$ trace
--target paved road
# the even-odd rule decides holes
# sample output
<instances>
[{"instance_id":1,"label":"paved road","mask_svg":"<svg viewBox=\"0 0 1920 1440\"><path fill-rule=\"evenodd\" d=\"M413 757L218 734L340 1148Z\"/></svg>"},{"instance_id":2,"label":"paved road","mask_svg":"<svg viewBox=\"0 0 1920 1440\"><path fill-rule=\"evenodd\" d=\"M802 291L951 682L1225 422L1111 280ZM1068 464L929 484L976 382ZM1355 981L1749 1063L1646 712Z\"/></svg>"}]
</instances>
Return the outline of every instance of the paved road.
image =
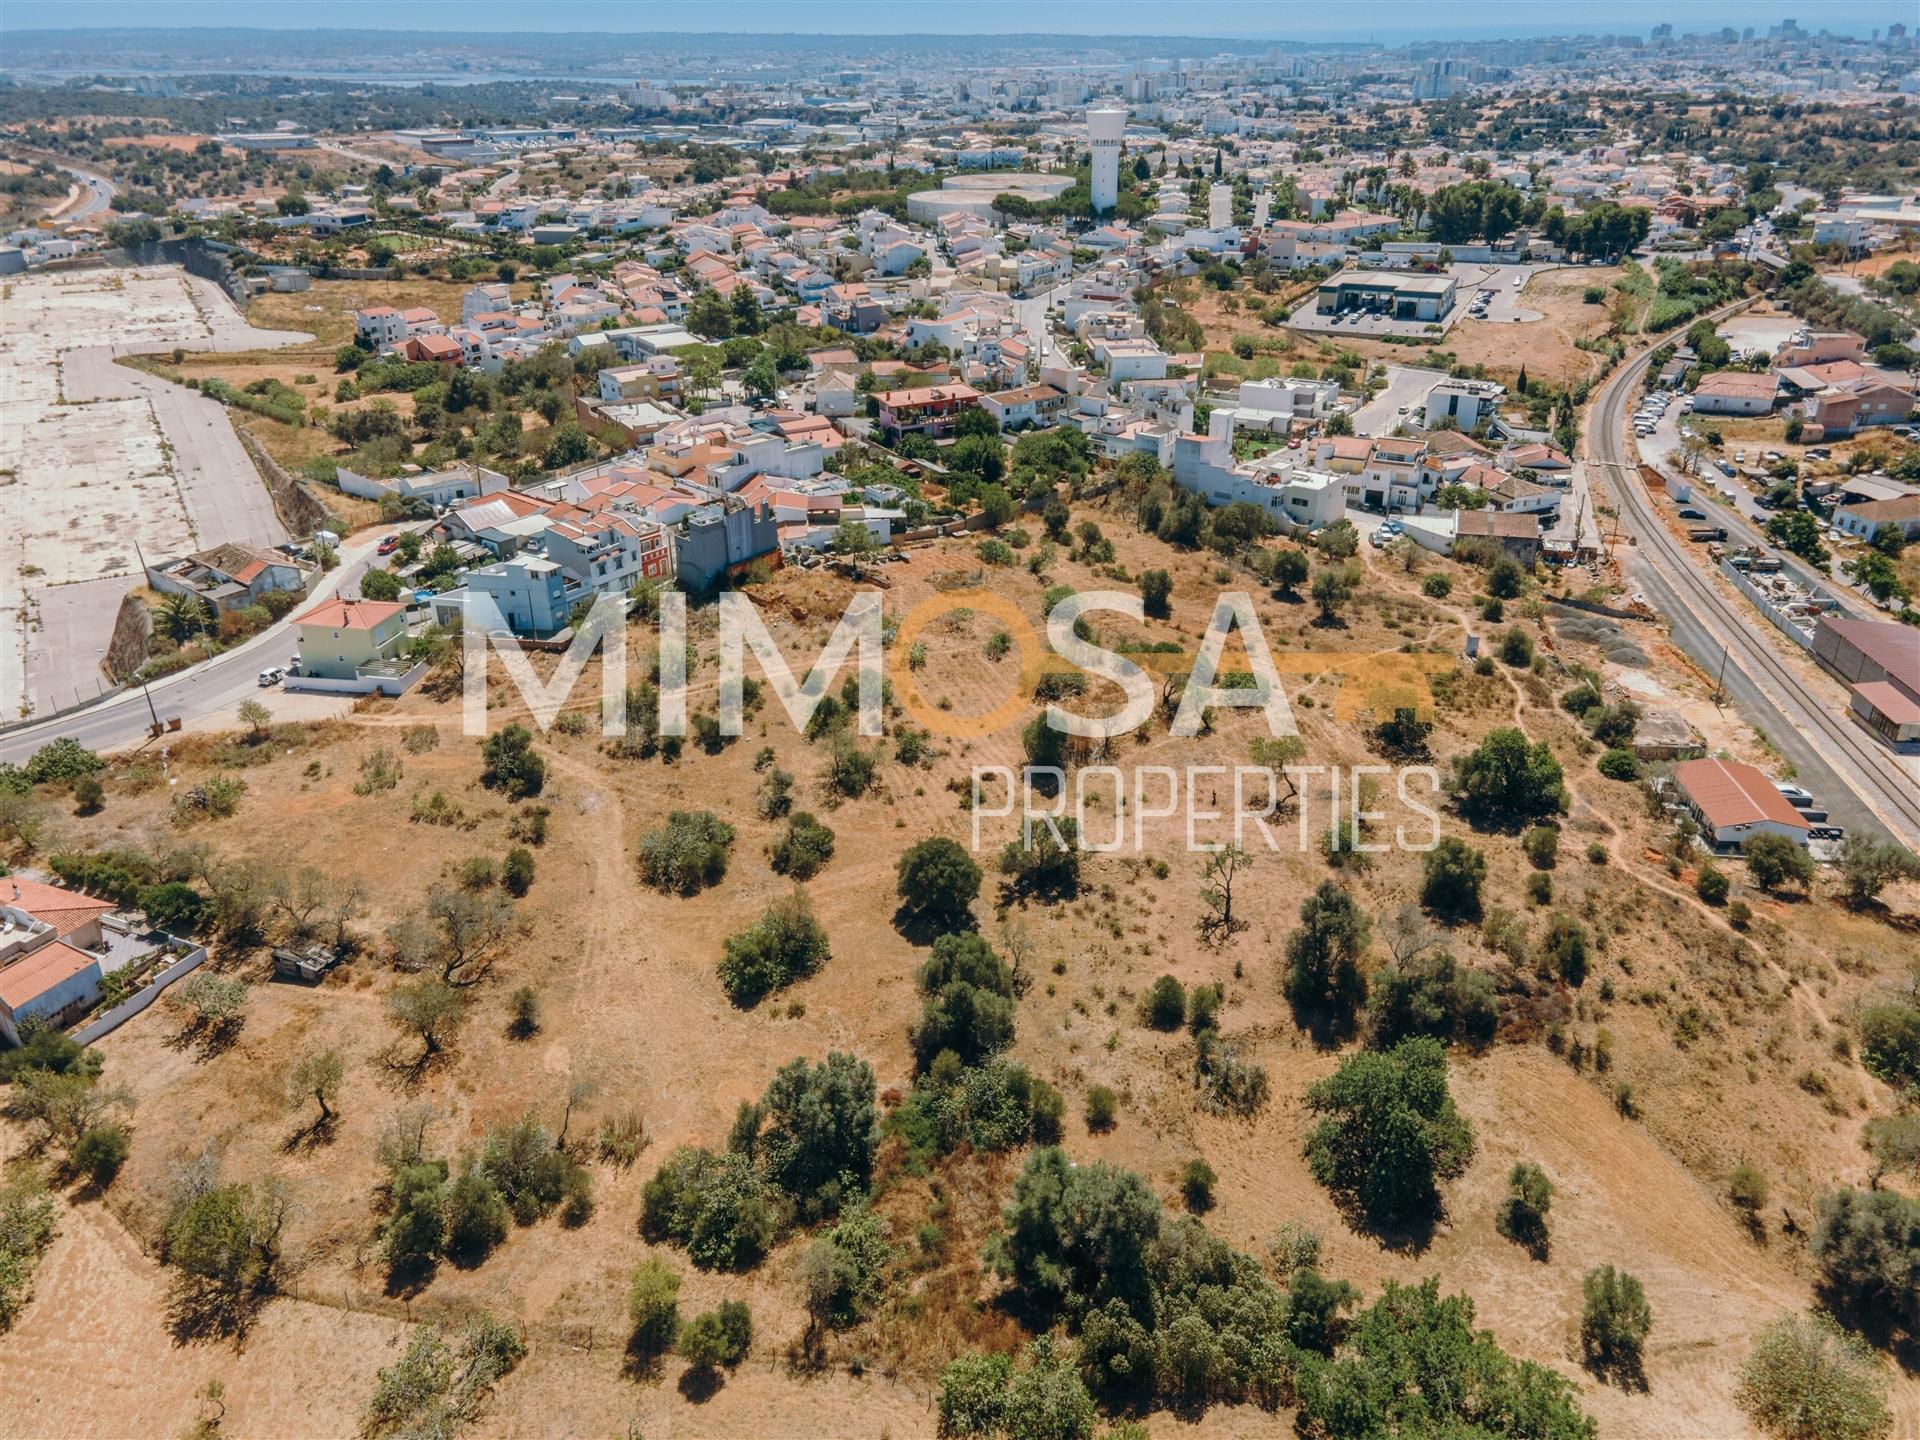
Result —
<instances>
[{"instance_id":1,"label":"paved road","mask_svg":"<svg viewBox=\"0 0 1920 1440\"><path fill-rule=\"evenodd\" d=\"M1015 315L1028 334L1036 362L1042 368L1055 363L1065 363L1065 357L1051 333L1049 321L1049 313L1056 299L1067 291L1065 284L1015 302Z\"/></svg>"},{"instance_id":2,"label":"paved road","mask_svg":"<svg viewBox=\"0 0 1920 1440\"><path fill-rule=\"evenodd\" d=\"M107 176L67 165L60 165L60 169L80 182L85 191L76 205L54 217L63 222L82 220L104 211L110 207L118 188Z\"/></svg>"},{"instance_id":3,"label":"paved road","mask_svg":"<svg viewBox=\"0 0 1920 1440\"><path fill-rule=\"evenodd\" d=\"M1356 434L1375 437L1389 435L1402 420L1420 423L1426 395L1434 385L1447 378L1444 371L1387 364L1388 383L1385 389L1353 412L1352 418ZM1407 407L1405 416L1398 412L1402 406Z\"/></svg>"},{"instance_id":4,"label":"paved road","mask_svg":"<svg viewBox=\"0 0 1920 1440\"><path fill-rule=\"evenodd\" d=\"M172 464L198 549L232 541L268 546L283 543L290 538L275 512L259 473L243 448L222 405L194 391L142 371L113 363L116 355L130 352L118 346L82 348L66 352L62 360L65 397L74 402L135 398L147 400L172 450Z\"/></svg>"},{"instance_id":5,"label":"paved road","mask_svg":"<svg viewBox=\"0 0 1920 1440\"><path fill-rule=\"evenodd\" d=\"M1795 667L1812 661L1790 662L1774 651L1771 625L1742 599L1727 596L1701 572L1705 551L1676 539L1661 521L1631 462L1625 438L1626 416L1652 352L1625 363L1603 387L1589 415L1588 436L1592 473L1606 479L1617 503L1622 531L1637 541L1626 562L1631 575L1670 624L1672 636L1708 674L1719 674L1733 703L1794 765L1798 782L1812 791L1837 825L1895 833L1907 845L1920 845L1920 792L1896 760L1847 717L1814 694Z\"/></svg>"},{"instance_id":6,"label":"paved road","mask_svg":"<svg viewBox=\"0 0 1920 1440\"><path fill-rule=\"evenodd\" d=\"M205 549L228 541L274 546L289 539L256 468L237 438L226 409L214 400L145 372L114 363L118 355L169 350L175 342L196 350L237 351L294 343L312 338L300 332L255 330L217 285L181 274L211 332L206 337L180 335L176 341L75 348L61 353L62 398L71 403L126 399L146 400L171 452L171 462L192 534L192 549ZM30 593L39 624L28 650L25 681L37 712L70 705L97 692L101 683L98 671L122 596L137 577L122 574L113 581L42 587Z\"/></svg>"},{"instance_id":7,"label":"paved road","mask_svg":"<svg viewBox=\"0 0 1920 1440\"><path fill-rule=\"evenodd\" d=\"M1851 618L1878 618L1847 594L1844 582L1818 573L1767 537L1764 528L1774 514L1760 505L1755 491L1742 479L1728 477L1708 461L1698 476L1689 478L1679 474L1666 458L1681 446L1678 406L1670 406L1651 436L1634 440L1639 457L1670 478L1692 485L1695 493L1689 504L1710 517L1705 523L1725 525L1731 545L1760 547L1781 559L1783 571L1802 585L1824 588L1841 600L1844 614ZM1762 445L1746 452L1748 465L1757 465ZM1716 503L1710 496L1719 495L1726 503ZM1731 458L1735 451L1725 451L1722 458Z\"/></svg>"},{"instance_id":8,"label":"paved road","mask_svg":"<svg viewBox=\"0 0 1920 1440\"><path fill-rule=\"evenodd\" d=\"M258 673L269 666L285 666L297 652L297 638L290 618L274 624L236 648L198 666L153 683L145 692L136 687L92 706L0 734L0 760L21 763L52 740L67 735L101 753L142 743L154 713L164 722L178 716L184 723L232 709L245 699L259 696ZM299 613L312 603L338 593L357 594L358 581L374 557L381 531L366 531L341 549L341 565L318 581L308 602L294 611Z\"/></svg>"}]
</instances>

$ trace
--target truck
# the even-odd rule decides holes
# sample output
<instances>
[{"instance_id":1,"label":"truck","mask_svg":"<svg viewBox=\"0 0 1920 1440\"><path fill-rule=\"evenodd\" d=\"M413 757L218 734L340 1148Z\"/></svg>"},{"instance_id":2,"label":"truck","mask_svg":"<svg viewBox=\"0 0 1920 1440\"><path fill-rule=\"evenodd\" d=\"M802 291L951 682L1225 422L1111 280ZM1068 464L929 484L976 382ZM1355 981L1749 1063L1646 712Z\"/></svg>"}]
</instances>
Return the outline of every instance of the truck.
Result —
<instances>
[{"instance_id":1,"label":"truck","mask_svg":"<svg viewBox=\"0 0 1920 1440\"><path fill-rule=\"evenodd\" d=\"M1724 527L1710 526L1692 526L1687 531L1689 540L1696 543L1723 541L1728 537Z\"/></svg>"}]
</instances>

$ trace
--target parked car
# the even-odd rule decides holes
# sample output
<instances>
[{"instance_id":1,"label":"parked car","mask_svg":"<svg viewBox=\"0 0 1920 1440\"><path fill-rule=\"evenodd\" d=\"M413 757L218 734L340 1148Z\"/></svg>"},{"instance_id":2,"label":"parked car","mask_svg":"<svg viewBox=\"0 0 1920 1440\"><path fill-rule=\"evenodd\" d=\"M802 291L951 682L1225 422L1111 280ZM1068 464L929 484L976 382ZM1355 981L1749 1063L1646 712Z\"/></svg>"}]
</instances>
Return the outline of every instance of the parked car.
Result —
<instances>
[{"instance_id":1,"label":"parked car","mask_svg":"<svg viewBox=\"0 0 1920 1440\"><path fill-rule=\"evenodd\" d=\"M1705 513L1697 508L1689 506L1680 508L1678 513L1680 518L1691 520L1702 520L1706 518Z\"/></svg>"},{"instance_id":2,"label":"parked car","mask_svg":"<svg viewBox=\"0 0 1920 1440\"><path fill-rule=\"evenodd\" d=\"M285 670L280 667L270 667L259 672L257 683L262 688L269 688L281 683L285 677Z\"/></svg>"},{"instance_id":3,"label":"parked car","mask_svg":"<svg viewBox=\"0 0 1920 1440\"><path fill-rule=\"evenodd\" d=\"M1805 808L1813 804L1814 796L1805 788L1786 782L1774 782L1774 787L1779 794L1797 808Z\"/></svg>"}]
</instances>

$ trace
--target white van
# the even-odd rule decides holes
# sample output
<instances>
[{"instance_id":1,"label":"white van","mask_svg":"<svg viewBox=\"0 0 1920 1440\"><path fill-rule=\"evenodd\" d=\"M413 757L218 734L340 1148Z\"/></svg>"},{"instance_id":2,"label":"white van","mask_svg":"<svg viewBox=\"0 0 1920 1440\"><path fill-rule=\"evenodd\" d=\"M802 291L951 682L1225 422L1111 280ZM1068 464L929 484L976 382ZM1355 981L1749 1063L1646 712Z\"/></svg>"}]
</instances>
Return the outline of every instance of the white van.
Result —
<instances>
[{"instance_id":1,"label":"white van","mask_svg":"<svg viewBox=\"0 0 1920 1440\"><path fill-rule=\"evenodd\" d=\"M257 684L262 688L269 688L281 683L285 676L285 670L280 667L270 667L259 672Z\"/></svg>"}]
</instances>

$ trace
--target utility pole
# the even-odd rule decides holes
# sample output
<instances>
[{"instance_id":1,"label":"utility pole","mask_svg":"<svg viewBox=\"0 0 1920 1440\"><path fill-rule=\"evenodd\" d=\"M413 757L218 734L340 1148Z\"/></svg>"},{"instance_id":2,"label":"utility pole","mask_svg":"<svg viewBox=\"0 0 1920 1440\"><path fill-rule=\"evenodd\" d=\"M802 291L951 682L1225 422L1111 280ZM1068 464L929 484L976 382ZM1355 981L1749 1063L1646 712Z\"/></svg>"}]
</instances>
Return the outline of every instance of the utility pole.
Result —
<instances>
[{"instance_id":1,"label":"utility pole","mask_svg":"<svg viewBox=\"0 0 1920 1440\"><path fill-rule=\"evenodd\" d=\"M153 734L157 735L161 732L162 727L157 715L157 711L152 700L148 684L144 679L140 681L143 696L149 708ZM134 542L143 584L146 577L146 568L143 554L136 536Z\"/></svg>"}]
</instances>

